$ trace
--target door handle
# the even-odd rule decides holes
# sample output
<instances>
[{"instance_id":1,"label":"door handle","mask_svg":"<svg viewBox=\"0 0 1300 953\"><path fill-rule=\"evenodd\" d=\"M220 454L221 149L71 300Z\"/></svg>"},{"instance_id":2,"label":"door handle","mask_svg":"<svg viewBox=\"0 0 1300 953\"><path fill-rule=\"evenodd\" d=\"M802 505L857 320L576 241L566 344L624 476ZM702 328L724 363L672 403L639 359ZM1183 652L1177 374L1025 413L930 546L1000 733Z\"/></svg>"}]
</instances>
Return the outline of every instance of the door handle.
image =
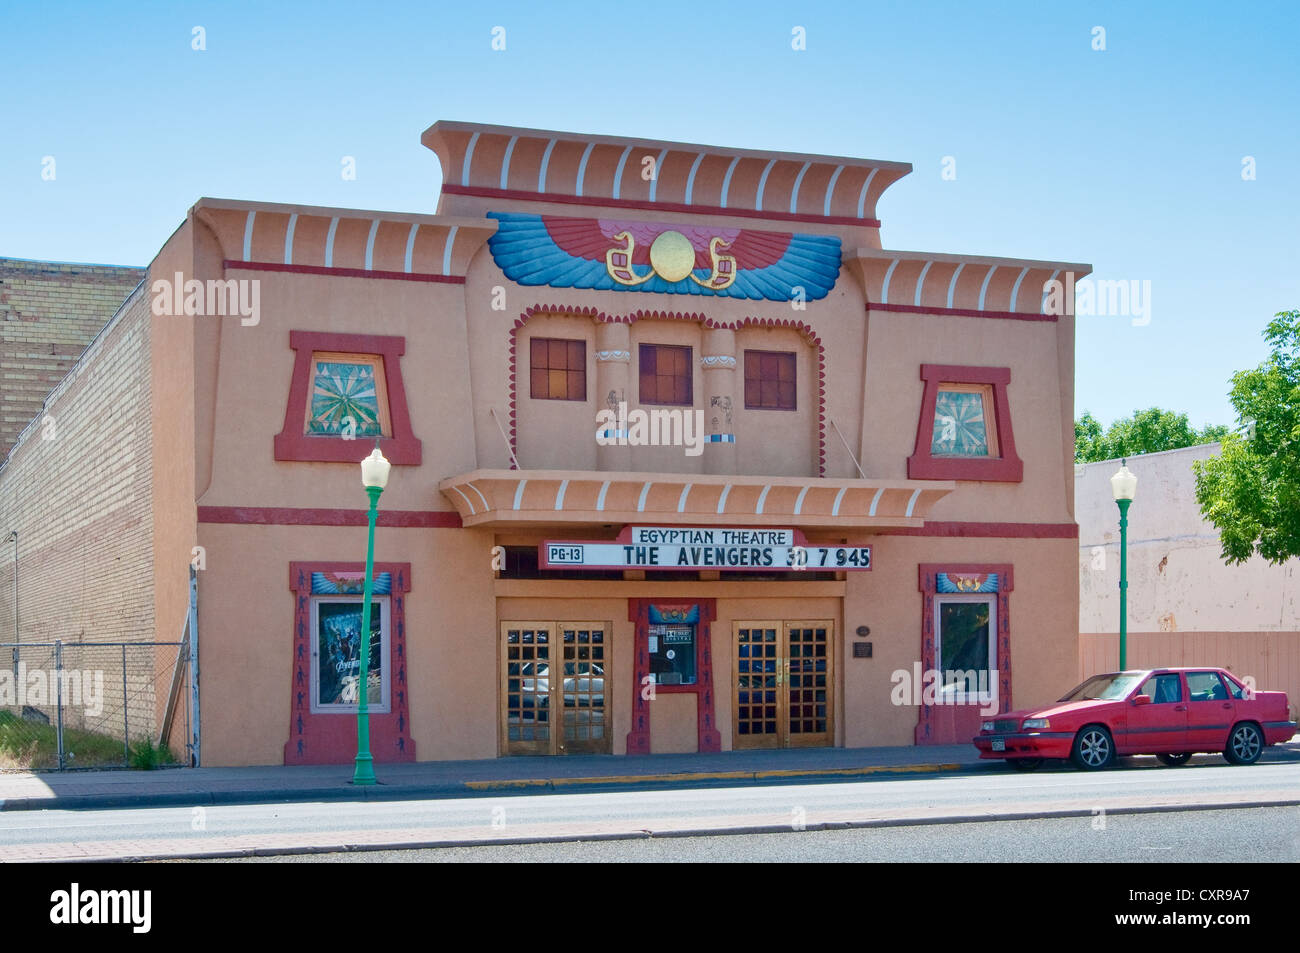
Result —
<instances>
[{"instance_id":1,"label":"door handle","mask_svg":"<svg viewBox=\"0 0 1300 953\"><path fill-rule=\"evenodd\" d=\"M1224 702L1222 706L1225 709L1230 709L1232 708L1232 704L1228 702Z\"/></svg>"},{"instance_id":2,"label":"door handle","mask_svg":"<svg viewBox=\"0 0 1300 953\"><path fill-rule=\"evenodd\" d=\"M1186 705L1180 705L1175 705L1174 711L1181 712L1185 712L1188 710Z\"/></svg>"}]
</instances>

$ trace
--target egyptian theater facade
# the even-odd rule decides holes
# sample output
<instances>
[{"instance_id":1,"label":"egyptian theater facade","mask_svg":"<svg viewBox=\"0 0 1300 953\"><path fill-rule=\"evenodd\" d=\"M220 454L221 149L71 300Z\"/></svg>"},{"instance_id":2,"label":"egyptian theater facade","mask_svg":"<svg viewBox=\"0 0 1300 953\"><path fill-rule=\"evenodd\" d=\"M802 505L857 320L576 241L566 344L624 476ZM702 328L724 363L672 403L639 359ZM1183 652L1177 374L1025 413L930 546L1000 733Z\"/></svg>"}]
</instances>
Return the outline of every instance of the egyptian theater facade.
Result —
<instances>
[{"instance_id":1,"label":"egyptian theater facade","mask_svg":"<svg viewBox=\"0 0 1300 953\"><path fill-rule=\"evenodd\" d=\"M756 747L912 745L969 741L985 711L1050 701L1075 681L1078 642L1077 533L1072 503L1074 319L1044 306L1050 282L1086 276L1089 265L884 249L876 204L911 167L902 163L440 122L422 135L443 169L436 215L200 199L150 267L151 294L216 289L250 307L148 314L154 420L156 601L178 605L196 551L204 765L349 762L355 752L358 655L369 641L371 747L377 763L544 754L720 751ZM393 467L379 506L371 633L359 632L367 529L358 462L378 445Z\"/></svg>"}]
</instances>

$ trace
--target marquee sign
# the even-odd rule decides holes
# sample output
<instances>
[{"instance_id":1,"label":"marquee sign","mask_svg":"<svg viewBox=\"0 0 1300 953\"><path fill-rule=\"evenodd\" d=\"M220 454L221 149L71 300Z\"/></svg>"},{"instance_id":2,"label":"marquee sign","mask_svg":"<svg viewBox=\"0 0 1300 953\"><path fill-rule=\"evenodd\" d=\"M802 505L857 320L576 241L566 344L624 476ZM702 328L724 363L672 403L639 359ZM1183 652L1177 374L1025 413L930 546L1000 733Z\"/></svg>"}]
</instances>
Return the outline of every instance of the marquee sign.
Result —
<instances>
[{"instance_id":1,"label":"marquee sign","mask_svg":"<svg viewBox=\"0 0 1300 953\"><path fill-rule=\"evenodd\" d=\"M841 246L839 237L786 233L725 226L669 224L617 219L590 219L515 213L489 212L499 227L487 243L495 262L509 279L525 286L708 295L775 301L819 300L836 284L841 264Z\"/></svg>"},{"instance_id":2,"label":"marquee sign","mask_svg":"<svg viewBox=\"0 0 1300 953\"><path fill-rule=\"evenodd\" d=\"M870 545L810 546L800 531L793 529L741 527L625 527L616 540L590 541L548 540L539 545L539 567L543 569L620 569L754 571L802 571L806 570L863 571L872 569Z\"/></svg>"}]
</instances>

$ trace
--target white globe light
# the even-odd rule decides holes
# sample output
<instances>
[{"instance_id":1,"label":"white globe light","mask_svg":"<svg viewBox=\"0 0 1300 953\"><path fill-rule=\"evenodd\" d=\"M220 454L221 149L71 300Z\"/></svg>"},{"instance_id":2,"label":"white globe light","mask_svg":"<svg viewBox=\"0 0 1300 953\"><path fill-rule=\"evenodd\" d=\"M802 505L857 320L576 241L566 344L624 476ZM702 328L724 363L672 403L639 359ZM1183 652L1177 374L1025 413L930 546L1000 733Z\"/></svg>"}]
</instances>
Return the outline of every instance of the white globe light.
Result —
<instances>
[{"instance_id":1,"label":"white globe light","mask_svg":"<svg viewBox=\"0 0 1300 953\"><path fill-rule=\"evenodd\" d=\"M1113 497L1115 501L1132 501L1135 495L1137 478L1127 467L1126 460L1122 460L1122 467L1109 479L1112 485Z\"/></svg>"},{"instance_id":2,"label":"white globe light","mask_svg":"<svg viewBox=\"0 0 1300 953\"><path fill-rule=\"evenodd\" d=\"M391 464L382 454L377 446L361 463L362 478L363 486L368 487L376 487L382 490L387 484Z\"/></svg>"}]
</instances>

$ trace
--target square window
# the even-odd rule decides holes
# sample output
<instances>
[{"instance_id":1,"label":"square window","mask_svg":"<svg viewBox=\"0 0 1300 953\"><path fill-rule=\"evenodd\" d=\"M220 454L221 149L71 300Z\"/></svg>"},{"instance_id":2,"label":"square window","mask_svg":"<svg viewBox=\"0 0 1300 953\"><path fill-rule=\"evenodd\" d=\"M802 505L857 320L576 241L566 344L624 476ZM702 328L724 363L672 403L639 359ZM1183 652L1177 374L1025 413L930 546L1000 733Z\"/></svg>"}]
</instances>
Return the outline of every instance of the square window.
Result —
<instances>
[{"instance_id":1,"label":"square window","mask_svg":"<svg viewBox=\"0 0 1300 953\"><path fill-rule=\"evenodd\" d=\"M948 384L939 384L936 398L931 453L935 457L992 458L998 457L998 444L996 426L992 425L990 414L993 405L992 384Z\"/></svg>"},{"instance_id":2,"label":"square window","mask_svg":"<svg viewBox=\"0 0 1300 953\"><path fill-rule=\"evenodd\" d=\"M532 338L530 342L530 396L536 399L586 401L586 342L581 340L553 338Z\"/></svg>"},{"instance_id":3,"label":"square window","mask_svg":"<svg viewBox=\"0 0 1300 953\"><path fill-rule=\"evenodd\" d=\"M745 350L744 356L745 405L747 409L797 410L796 357L795 352L781 352L754 350Z\"/></svg>"},{"instance_id":4,"label":"square window","mask_svg":"<svg viewBox=\"0 0 1300 953\"><path fill-rule=\"evenodd\" d=\"M641 403L650 404L690 406L693 401L692 347L687 346L677 346L642 344L639 349L639 391Z\"/></svg>"},{"instance_id":5,"label":"square window","mask_svg":"<svg viewBox=\"0 0 1300 953\"><path fill-rule=\"evenodd\" d=\"M313 713L326 712L355 713L357 709L363 603L358 596L332 596L312 598L312 685L311 708ZM374 596L372 600L367 668L368 710L376 714L389 712L389 684L391 631L389 601L386 596Z\"/></svg>"},{"instance_id":6,"label":"square window","mask_svg":"<svg viewBox=\"0 0 1300 953\"><path fill-rule=\"evenodd\" d=\"M309 436L391 437L392 431L383 355L365 355L334 352L314 351L311 358L310 392L304 424L304 433Z\"/></svg>"}]
</instances>

